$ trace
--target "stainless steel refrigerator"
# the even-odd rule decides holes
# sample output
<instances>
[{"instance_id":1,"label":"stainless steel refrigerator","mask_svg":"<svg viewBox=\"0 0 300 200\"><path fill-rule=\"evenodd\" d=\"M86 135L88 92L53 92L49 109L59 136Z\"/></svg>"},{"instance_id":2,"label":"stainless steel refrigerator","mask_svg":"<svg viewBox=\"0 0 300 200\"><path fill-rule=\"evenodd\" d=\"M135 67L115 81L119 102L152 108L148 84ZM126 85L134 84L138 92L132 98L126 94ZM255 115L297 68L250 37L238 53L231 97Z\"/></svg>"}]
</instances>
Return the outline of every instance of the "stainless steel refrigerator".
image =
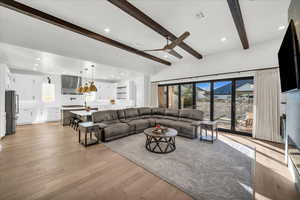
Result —
<instances>
[{"instance_id":1,"label":"stainless steel refrigerator","mask_svg":"<svg viewBox=\"0 0 300 200\"><path fill-rule=\"evenodd\" d=\"M16 125L17 115L19 112L19 100L18 96L15 91L10 90L5 92L5 103L6 121L6 135L10 135L15 133L16 131Z\"/></svg>"}]
</instances>

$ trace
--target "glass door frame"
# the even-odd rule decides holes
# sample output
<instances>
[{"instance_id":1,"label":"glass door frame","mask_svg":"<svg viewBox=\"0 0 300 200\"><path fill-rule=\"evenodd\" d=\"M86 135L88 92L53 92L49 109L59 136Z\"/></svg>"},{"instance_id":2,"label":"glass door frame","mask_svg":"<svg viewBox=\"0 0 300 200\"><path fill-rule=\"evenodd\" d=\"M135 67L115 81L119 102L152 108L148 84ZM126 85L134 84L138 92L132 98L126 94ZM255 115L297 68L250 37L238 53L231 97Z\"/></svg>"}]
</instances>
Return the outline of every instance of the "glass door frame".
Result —
<instances>
[{"instance_id":1,"label":"glass door frame","mask_svg":"<svg viewBox=\"0 0 300 200\"><path fill-rule=\"evenodd\" d=\"M178 85L178 109L182 109L181 106L181 85L188 84L193 84L192 101L192 105L193 109L196 109L196 84L199 83L210 83L210 120L213 121L214 119L214 86L215 82L224 81L232 81L231 90L231 129L218 128L218 130L225 132L242 135L245 136L252 136L252 133L247 132L237 131L235 126L236 124L236 81L239 80L243 80L252 79L253 81L254 77L252 76L247 76L245 77L232 78L220 79L209 80L199 81L194 81L178 83L166 84L159 84L158 87L161 87L166 86L167 88L167 96L166 100L167 100L166 104L168 109L169 102L168 101L169 91L169 87L167 86L171 86Z\"/></svg>"}]
</instances>

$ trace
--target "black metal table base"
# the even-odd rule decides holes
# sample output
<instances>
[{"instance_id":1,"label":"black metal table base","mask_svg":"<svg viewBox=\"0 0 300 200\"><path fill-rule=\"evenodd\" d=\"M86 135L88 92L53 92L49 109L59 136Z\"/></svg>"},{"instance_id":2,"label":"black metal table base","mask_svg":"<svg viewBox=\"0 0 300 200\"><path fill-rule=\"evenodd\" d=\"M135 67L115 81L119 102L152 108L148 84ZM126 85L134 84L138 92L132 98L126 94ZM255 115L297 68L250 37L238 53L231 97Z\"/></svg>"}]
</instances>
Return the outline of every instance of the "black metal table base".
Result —
<instances>
[{"instance_id":1,"label":"black metal table base","mask_svg":"<svg viewBox=\"0 0 300 200\"><path fill-rule=\"evenodd\" d=\"M81 131L79 128L78 139L79 143L85 147L91 146L92 145L99 144L100 141L99 140L100 137L99 136L95 138L98 138L96 139L93 138L93 133L90 131L85 131L84 135L84 139L82 142L81 137ZM88 133L90 137L88 139Z\"/></svg>"},{"instance_id":2,"label":"black metal table base","mask_svg":"<svg viewBox=\"0 0 300 200\"><path fill-rule=\"evenodd\" d=\"M154 153L163 154L169 153L175 151L176 147L175 142L175 137L157 137L146 135L146 142L145 146L147 150Z\"/></svg>"}]
</instances>

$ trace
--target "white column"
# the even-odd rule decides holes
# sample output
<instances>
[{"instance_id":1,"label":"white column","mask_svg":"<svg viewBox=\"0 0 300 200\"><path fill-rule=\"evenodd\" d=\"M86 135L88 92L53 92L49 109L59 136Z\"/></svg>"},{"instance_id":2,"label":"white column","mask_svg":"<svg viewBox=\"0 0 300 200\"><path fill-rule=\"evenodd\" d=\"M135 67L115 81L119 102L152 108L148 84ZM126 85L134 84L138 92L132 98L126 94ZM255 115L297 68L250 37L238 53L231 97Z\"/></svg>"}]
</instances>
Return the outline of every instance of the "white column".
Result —
<instances>
[{"instance_id":1,"label":"white column","mask_svg":"<svg viewBox=\"0 0 300 200\"><path fill-rule=\"evenodd\" d=\"M0 140L5 134L6 126L6 122L5 105L5 90L7 76L6 78L6 72L7 68L6 65L0 63Z\"/></svg>"}]
</instances>

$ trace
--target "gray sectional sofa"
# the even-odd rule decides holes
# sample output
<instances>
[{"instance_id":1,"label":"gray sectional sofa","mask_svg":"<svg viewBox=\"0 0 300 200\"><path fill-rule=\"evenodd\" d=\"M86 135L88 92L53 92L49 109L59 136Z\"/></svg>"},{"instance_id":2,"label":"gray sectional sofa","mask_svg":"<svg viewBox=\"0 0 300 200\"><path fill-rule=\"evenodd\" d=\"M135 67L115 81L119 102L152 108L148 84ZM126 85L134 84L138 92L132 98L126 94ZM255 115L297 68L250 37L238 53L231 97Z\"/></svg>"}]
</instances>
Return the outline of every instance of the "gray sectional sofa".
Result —
<instances>
[{"instance_id":1,"label":"gray sectional sofa","mask_svg":"<svg viewBox=\"0 0 300 200\"><path fill-rule=\"evenodd\" d=\"M181 110L176 109L154 108L146 108L132 108L120 110L113 110L101 111L93 113L92 118L94 123L99 123L102 129L101 137L101 141L105 142L137 133L141 133L144 130L150 127L153 127L158 124L168 127L176 129L178 131L178 135L193 139L197 137L195 122L203 120L203 112L198 110L189 109Z\"/></svg>"}]
</instances>

